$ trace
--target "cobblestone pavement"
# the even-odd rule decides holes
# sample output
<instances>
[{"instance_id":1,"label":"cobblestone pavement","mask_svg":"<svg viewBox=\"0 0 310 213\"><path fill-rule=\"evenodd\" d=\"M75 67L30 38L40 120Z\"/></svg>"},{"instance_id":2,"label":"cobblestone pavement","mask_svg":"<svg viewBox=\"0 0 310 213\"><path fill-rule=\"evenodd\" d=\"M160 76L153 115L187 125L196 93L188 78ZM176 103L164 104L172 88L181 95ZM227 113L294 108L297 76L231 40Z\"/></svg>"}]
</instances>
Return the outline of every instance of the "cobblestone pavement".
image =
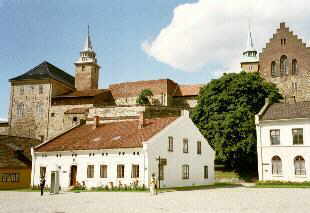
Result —
<instances>
[{"instance_id":1,"label":"cobblestone pavement","mask_svg":"<svg viewBox=\"0 0 310 213\"><path fill-rule=\"evenodd\" d=\"M47 193L41 198L39 192L28 192L0 191L0 212L7 213L74 213L112 212L119 213L143 213L163 212L176 213L181 213L185 212L196 213L239 212L253 213L258 212L270 213L303 212L310 212L310 189L263 189L239 187L237 188L227 188L187 191L169 192L161 193L156 196L150 196L150 194L145 192L90 192L76 193L68 192L57 195L51 195Z\"/></svg>"}]
</instances>

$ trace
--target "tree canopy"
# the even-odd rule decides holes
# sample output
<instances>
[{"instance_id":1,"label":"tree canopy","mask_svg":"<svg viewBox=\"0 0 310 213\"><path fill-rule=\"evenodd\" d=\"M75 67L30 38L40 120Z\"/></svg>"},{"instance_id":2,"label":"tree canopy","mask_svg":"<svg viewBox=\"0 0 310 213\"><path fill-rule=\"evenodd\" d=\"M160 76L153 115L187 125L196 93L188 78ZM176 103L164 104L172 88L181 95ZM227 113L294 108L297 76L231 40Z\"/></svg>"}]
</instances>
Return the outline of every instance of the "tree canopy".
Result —
<instances>
[{"instance_id":1,"label":"tree canopy","mask_svg":"<svg viewBox=\"0 0 310 213\"><path fill-rule=\"evenodd\" d=\"M213 80L201 89L198 99L198 103L192 114L192 118L202 133L207 139L216 152L216 159L224 164L226 168L234 169L240 174L243 172L257 172L256 130L255 123L255 116L264 105L266 97L270 98L270 102L277 102L282 97L275 85L267 82L257 73L248 73L242 72L238 73L224 74L220 79Z\"/></svg>"},{"instance_id":2,"label":"tree canopy","mask_svg":"<svg viewBox=\"0 0 310 213\"><path fill-rule=\"evenodd\" d=\"M149 89L143 89L140 93L136 101L136 104L143 105L149 105L150 103L149 98L153 96L153 94L151 90Z\"/></svg>"}]
</instances>

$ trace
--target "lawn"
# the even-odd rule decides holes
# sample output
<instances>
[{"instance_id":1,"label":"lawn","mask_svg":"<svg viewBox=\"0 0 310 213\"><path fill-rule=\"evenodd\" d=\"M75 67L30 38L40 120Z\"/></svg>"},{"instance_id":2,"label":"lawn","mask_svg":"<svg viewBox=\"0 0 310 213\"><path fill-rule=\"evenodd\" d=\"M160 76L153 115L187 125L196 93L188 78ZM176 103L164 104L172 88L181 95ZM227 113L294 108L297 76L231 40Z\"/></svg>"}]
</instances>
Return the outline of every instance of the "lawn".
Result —
<instances>
[{"instance_id":1,"label":"lawn","mask_svg":"<svg viewBox=\"0 0 310 213\"><path fill-rule=\"evenodd\" d=\"M290 182L272 181L264 181L260 182L257 182L255 186L253 187L258 188L310 188L310 182L304 182L300 183L296 182Z\"/></svg>"}]
</instances>

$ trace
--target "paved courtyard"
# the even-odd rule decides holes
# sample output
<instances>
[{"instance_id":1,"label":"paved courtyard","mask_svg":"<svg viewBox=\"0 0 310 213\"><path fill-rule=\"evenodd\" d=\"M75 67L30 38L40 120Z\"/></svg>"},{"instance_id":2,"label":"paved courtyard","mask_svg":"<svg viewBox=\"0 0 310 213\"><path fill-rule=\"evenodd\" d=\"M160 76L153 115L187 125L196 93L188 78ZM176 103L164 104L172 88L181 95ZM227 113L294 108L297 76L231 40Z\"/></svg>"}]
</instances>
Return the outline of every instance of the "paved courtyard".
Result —
<instances>
[{"instance_id":1,"label":"paved courtyard","mask_svg":"<svg viewBox=\"0 0 310 213\"><path fill-rule=\"evenodd\" d=\"M208 212L212 213L221 212L268 212L272 213L299 212L310 212L310 189L262 189L238 187L239 188L227 188L187 191L169 192L161 193L157 196L151 196L147 193L143 192L93 192L75 193L69 192L57 195L50 195L47 193L41 198L38 192L26 192L0 191L0 213L17 213L21 212L34 213L76 213L101 212L130 213L134 212L141 213L165 212L174 213L190 212L193 213L204 213Z\"/></svg>"}]
</instances>

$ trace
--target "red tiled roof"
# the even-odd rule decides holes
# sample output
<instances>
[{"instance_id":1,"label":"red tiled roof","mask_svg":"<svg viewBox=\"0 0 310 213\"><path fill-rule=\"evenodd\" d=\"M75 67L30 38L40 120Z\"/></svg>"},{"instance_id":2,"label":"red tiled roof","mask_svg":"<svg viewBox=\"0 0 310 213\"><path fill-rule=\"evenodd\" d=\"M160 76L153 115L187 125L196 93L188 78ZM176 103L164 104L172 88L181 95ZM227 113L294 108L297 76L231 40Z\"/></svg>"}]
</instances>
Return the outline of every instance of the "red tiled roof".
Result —
<instances>
[{"instance_id":1,"label":"red tiled roof","mask_svg":"<svg viewBox=\"0 0 310 213\"><path fill-rule=\"evenodd\" d=\"M304 102L288 103L276 103L269 106L263 115L262 114L261 120L271 120L284 119L303 118L310 118L310 104L309 100Z\"/></svg>"},{"instance_id":2,"label":"red tiled roof","mask_svg":"<svg viewBox=\"0 0 310 213\"><path fill-rule=\"evenodd\" d=\"M67 114L84 114L89 112L89 108L84 108L86 107L82 108L84 107L80 108L75 108L69 109L64 113Z\"/></svg>"},{"instance_id":3,"label":"red tiled roof","mask_svg":"<svg viewBox=\"0 0 310 213\"><path fill-rule=\"evenodd\" d=\"M70 93L54 97L55 98L66 98L83 97L93 97L103 93L109 93L110 91L106 89L94 89L90 90L76 91Z\"/></svg>"},{"instance_id":4,"label":"red tiled roof","mask_svg":"<svg viewBox=\"0 0 310 213\"><path fill-rule=\"evenodd\" d=\"M199 95L199 93L200 89L204 86L201 84L198 84L194 85L180 85L179 88L179 93L178 93L173 96L195 96Z\"/></svg>"},{"instance_id":5,"label":"red tiled roof","mask_svg":"<svg viewBox=\"0 0 310 213\"><path fill-rule=\"evenodd\" d=\"M27 167L27 168L31 166L31 147L39 144L40 140L28 138L14 136L0 135L0 168L16 168Z\"/></svg>"},{"instance_id":6,"label":"red tiled roof","mask_svg":"<svg viewBox=\"0 0 310 213\"><path fill-rule=\"evenodd\" d=\"M96 128L94 129L93 125L83 125L73 129L65 134L61 135L41 146L36 148L36 151L40 152L57 151L84 150L109 149L118 148L129 148L142 147L142 143L146 141L159 132L164 128L177 119L177 117L167 117L163 118L159 118L145 119L145 126L139 130L138 125L139 120L127 121L123 121L108 123L101 124Z\"/></svg>"}]
</instances>

